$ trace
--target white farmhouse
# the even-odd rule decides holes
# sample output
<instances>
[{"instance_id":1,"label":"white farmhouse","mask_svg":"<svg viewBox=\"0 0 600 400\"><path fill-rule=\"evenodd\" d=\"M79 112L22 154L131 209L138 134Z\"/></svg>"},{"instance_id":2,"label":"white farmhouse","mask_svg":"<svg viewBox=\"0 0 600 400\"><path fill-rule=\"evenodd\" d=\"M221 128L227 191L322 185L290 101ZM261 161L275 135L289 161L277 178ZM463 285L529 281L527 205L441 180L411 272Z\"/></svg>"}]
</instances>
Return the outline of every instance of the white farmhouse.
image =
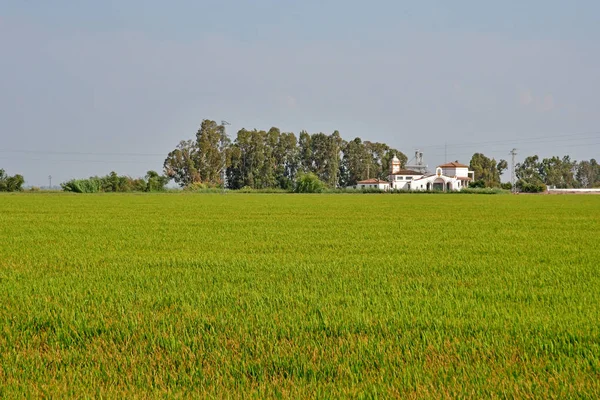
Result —
<instances>
[{"instance_id":1,"label":"white farmhouse","mask_svg":"<svg viewBox=\"0 0 600 400\"><path fill-rule=\"evenodd\" d=\"M388 181L377 179L369 179L357 182L357 184L350 187L356 189L378 189L384 191L390 190L425 191L459 191L468 186L469 182L474 179L474 172L469 170L469 166L456 162L452 162L437 166L435 174L424 174L417 171L406 169L402 169L400 160L395 156L392 160Z\"/></svg>"},{"instance_id":2,"label":"white farmhouse","mask_svg":"<svg viewBox=\"0 0 600 400\"><path fill-rule=\"evenodd\" d=\"M414 180L408 190L436 190L448 192L449 191L459 191L468 186L469 182L474 179L474 172L469 170L469 166L456 162L451 162L437 166L435 174L428 174L424 175L419 178Z\"/></svg>"}]
</instances>

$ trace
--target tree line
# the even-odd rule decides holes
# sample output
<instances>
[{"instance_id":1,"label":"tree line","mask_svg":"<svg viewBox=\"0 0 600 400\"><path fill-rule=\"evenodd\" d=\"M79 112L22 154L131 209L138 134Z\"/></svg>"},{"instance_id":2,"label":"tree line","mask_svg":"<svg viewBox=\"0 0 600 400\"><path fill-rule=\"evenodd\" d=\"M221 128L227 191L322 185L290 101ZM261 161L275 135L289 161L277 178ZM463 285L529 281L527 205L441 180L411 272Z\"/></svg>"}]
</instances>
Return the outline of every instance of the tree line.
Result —
<instances>
[{"instance_id":1,"label":"tree line","mask_svg":"<svg viewBox=\"0 0 600 400\"><path fill-rule=\"evenodd\" d=\"M224 126L210 120L203 120L194 140L181 141L175 149L169 153L164 162L164 174L182 187L198 184L213 186L225 184L230 189L250 188L255 189L277 188L287 190L293 189L299 174L313 174L329 188L343 187L354 184L359 180L371 178L387 179L392 159L397 156L403 167L407 160L406 155L384 143L363 141L359 138L349 141L342 139L338 131L329 134L301 132L298 136L290 132L281 132L276 126L268 130L239 130L233 142L227 135Z\"/></svg>"},{"instance_id":2,"label":"tree line","mask_svg":"<svg viewBox=\"0 0 600 400\"><path fill-rule=\"evenodd\" d=\"M67 192L82 193L115 192L153 192L164 191L169 179L161 175L154 171L148 171L145 178L132 178L128 176L119 175L114 171L107 175L100 177L96 176L85 179L74 179L61 183L62 190Z\"/></svg>"},{"instance_id":3,"label":"tree line","mask_svg":"<svg viewBox=\"0 0 600 400\"><path fill-rule=\"evenodd\" d=\"M516 185L518 189L525 191L528 187L544 185L559 188L591 188L600 187L600 167L595 159L585 160L579 162L570 159L568 155L561 158L556 156L540 160L538 155L526 157L523 162L516 165L515 170L516 176L518 180Z\"/></svg>"},{"instance_id":4,"label":"tree line","mask_svg":"<svg viewBox=\"0 0 600 400\"><path fill-rule=\"evenodd\" d=\"M546 187L567 188L591 188L600 187L600 167L595 159L578 161L572 160L568 155L561 158L556 156L540 160L537 155L526 157L524 161L515 165L516 189L525 192L538 192L545 191ZM496 159L486 157L483 153L476 153L471 157L470 168L475 174L475 181L470 185L477 187L499 187L510 189L511 183L501 183L500 178L503 172L507 170L508 164L504 159L496 163Z\"/></svg>"}]
</instances>

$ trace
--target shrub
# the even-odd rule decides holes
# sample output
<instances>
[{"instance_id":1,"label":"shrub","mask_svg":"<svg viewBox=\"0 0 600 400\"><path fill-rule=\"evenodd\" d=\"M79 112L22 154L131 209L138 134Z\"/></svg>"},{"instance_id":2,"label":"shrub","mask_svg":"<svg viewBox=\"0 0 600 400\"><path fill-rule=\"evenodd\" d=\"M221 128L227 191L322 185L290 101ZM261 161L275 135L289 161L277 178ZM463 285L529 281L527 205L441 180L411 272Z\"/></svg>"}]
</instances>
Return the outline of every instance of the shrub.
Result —
<instances>
[{"instance_id":1,"label":"shrub","mask_svg":"<svg viewBox=\"0 0 600 400\"><path fill-rule=\"evenodd\" d=\"M521 179L516 184L517 188L520 192L529 193L537 193L544 192L548 189L547 188L545 184L541 182L528 182L522 179Z\"/></svg>"},{"instance_id":2,"label":"shrub","mask_svg":"<svg viewBox=\"0 0 600 400\"><path fill-rule=\"evenodd\" d=\"M185 186L183 190L187 192L202 193L217 193L222 191L222 189L215 185L208 184L206 183L195 182Z\"/></svg>"},{"instance_id":3,"label":"shrub","mask_svg":"<svg viewBox=\"0 0 600 400\"><path fill-rule=\"evenodd\" d=\"M482 180L478 180L470 182L468 187L471 188L485 188L486 186L484 181Z\"/></svg>"},{"instance_id":4,"label":"shrub","mask_svg":"<svg viewBox=\"0 0 600 400\"><path fill-rule=\"evenodd\" d=\"M88 179L73 179L69 181L62 183L61 184L62 189L67 192L82 193L95 193L99 192L102 186L100 178L93 177Z\"/></svg>"},{"instance_id":5,"label":"shrub","mask_svg":"<svg viewBox=\"0 0 600 400\"><path fill-rule=\"evenodd\" d=\"M509 182L504 182L506 183L501 183L501 189L508 190L512 190L512 184Z\"/></svg>"},{"instance_id":6,"label":"shrub","mask_svg":"<svg viewBox=\"0 0 600 400\"><path fill-rule=\"evenodd\" d=\"M325 188L325 184L313 173L304 173L302 172L298 174L294 191L297 193L319 193L323 192Z\"/></svg>"}]
</instances>

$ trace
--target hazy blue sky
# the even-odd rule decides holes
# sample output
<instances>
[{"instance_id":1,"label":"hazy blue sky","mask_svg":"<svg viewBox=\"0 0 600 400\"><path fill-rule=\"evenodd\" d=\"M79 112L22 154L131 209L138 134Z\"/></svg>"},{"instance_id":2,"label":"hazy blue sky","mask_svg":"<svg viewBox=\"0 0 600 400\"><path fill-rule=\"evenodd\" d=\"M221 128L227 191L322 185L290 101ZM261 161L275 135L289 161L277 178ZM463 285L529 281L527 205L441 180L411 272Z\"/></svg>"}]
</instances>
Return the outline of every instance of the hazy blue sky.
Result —
<instances>
[{"instance_id":1,"label":"hazy blue sky","mask_svg":"<svg viewBox=\"0 0 600 400\"><path fill-rule=\"evenodd\" d=\"M360 1L264 0L242 1L72 0L0 0L0 168L24 175L29 185L45 185L50 173L55 184L67 179L111 172L141 176L149 169L161 170L164 157L182 139L192 138L202 118L229 120L232 137L240 127L265 129L276 126L285 131L331 132L337 128L345 139L360 138L388 143L411 156L415 147L421 147L430 166L444 161L444 143L448 143L448 159L467 163L476 150L503 159L513 146L523 155L536 153L545 156L570 154L577 159L600 158L600 1L450 1Z\"/></svg>"}]
</instances>

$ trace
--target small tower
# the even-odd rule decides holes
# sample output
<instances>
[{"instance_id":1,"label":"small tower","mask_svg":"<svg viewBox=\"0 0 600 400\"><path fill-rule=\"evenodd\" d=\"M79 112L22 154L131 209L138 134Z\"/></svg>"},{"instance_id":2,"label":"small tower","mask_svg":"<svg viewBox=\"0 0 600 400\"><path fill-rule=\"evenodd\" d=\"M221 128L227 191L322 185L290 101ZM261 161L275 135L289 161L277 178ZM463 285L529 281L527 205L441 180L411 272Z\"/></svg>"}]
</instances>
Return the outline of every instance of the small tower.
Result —
<instances>
[{"instance_id":1,"label":"small tower","mask_svg":"<svg viewBox=\"0 0 600 400\"><path fill-rule=\"evenodd\" d=\"M401 163L399 159L398 159L396 155L394 155L394 156L391 163L391 167L390 174L394 174L399 172L401 168Z\"/></svg>"}]
</instances>

